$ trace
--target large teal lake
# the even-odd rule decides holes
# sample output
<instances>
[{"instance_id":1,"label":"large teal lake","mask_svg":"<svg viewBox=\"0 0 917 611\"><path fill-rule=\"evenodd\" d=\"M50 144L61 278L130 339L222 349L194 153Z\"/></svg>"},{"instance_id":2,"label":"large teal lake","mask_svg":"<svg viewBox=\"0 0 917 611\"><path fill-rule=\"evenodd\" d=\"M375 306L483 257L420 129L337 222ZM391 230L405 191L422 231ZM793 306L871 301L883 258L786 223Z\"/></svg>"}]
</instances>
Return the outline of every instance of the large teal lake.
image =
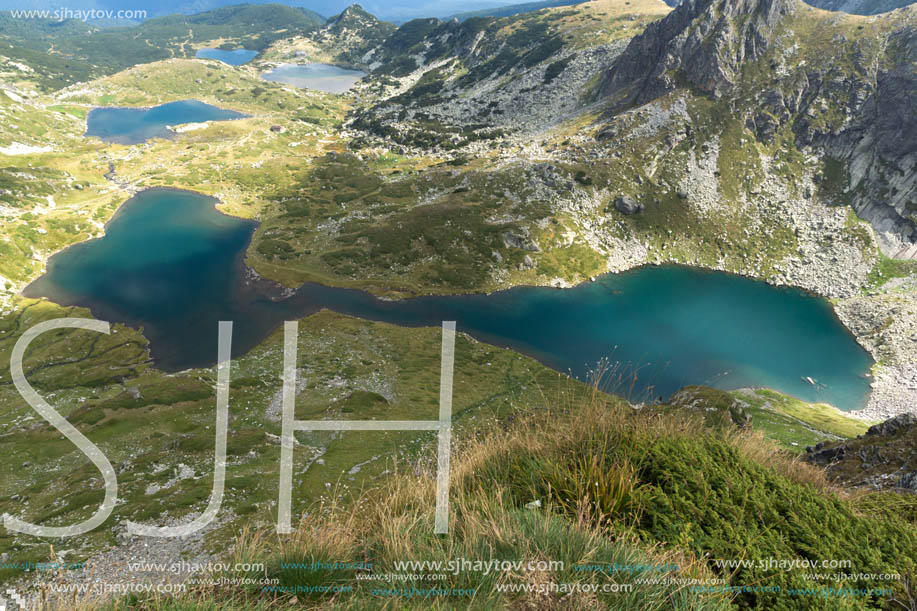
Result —
<instances>
[{"instance_id":1,"label":"large teal lake","mask_svg":"<svg viewBox=\"0 0 917 611\"><path fill-rule=\"evenodd\" d=\"M212 198L182 190L152 189L134 196L112 219L103 238L73 246L50 259L47 273L25 290L29 297L46 297L58 303L89 307L96 318L143 327L158 365L168 371L212 364L216 360L218 320L234 320L233 352L236 356L249 350L280 324L326 308L359 317L409 326L437 326L444 320L456 320L458 329L488 343L514 348L558 370L586 380L600 361L638 375L637 395L663 397L688 384L705 384L727 389L754 386L768 386L810 401L824 401L846 410L863 406L868 395L871 359L841 324L826 301L799 290L773 287L747 278L677 266L645 267L624 274L607 275L572 289L523 287L486 295L416 298L398 302L381 301L364 292L307 284L291 296L280 298L268 283L249 276L242 260L256 223L217 213Z\"/></svg>"},{"instance_id":2,"label":"large teal lake","mask_svg":"<svg viewBox=\"0 0 917 611\"><path fill-rule=\"evenodd\" d=\"M246 117L244 113L223 109L193 99L165 104L150 108L119 108L115 107L95 108L88 115L86 136L99 138L105 141L128 145L137 144L155 138L170 138L175 135L167 126L210 121L221 121L232 120Z\"/></svg>"}]
</instances>

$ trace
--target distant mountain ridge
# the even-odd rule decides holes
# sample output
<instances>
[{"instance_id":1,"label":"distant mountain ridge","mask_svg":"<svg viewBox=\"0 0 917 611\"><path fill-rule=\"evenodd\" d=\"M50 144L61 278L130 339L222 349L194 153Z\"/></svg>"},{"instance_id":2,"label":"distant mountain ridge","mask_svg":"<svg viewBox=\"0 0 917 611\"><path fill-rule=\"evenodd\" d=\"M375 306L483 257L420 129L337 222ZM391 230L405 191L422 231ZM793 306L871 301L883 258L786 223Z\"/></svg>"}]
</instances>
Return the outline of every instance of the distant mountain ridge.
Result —
<instances>
[{"instance_id":1,"label":"distant mountain ridge","mask_svg":"<svg viewBox=\"0 0 917 611\"><path fill-rule=\"evenodd\" d=\"M454 14L452 17L461 21L476 17L508 17L523 13L535 11L547 8L554 8L558 7L575 5L589 0L546 0L538 2L530 2L510 5L503 7L473 11L466 11Z\"/></svg>"},{"instance_id":2,"label":"distant mountain ridge","mask_svg":"<svg viewBox=\"0 0 917 611\"><path fill-rule=\"evenodd\" d=\"M914 0L811 0L810 5L830 11L842 12L861 15L874 15L887 12L908 6L914 3Z\"/></svg>"},{"instance_id":3,"label":"distant mountain ridge","mask_svg":"<svg viewBox=\"0 0 917 611\"><path fill-rule=\"evenodd\" d=\"M134 65L175 57L194 56L195 45L216 39L231 47L242 47L261 51L279 38L313 31L325 23L325 19L312 11L279 4L243 4L192 15L171 15L147 20L138 26L104 28L73 19L62 22L52 19L17 19L0 11L0 55L33 66L43 86L53 89L120 71Z\"/></svg>"},{"instance_id":4,"label":"distant mountain ridge","mask_svg":"<svg viewBox=\"0 0 917 611\"><path fill-rule=\"evenodd\" d=\"M884 13L914 4L914 0L810 0L806 3L815 7L830 11L861 15L874 15ZM675 7L683 3L682 0L662 0L670 6Z\"/></svg>"},{"instance_id":5,"label":"distant mountain ridge","mask_svg":"<svg viewBox=\"0 0 917 611\"><path fill-rule=\"evenodd\" d=\"M514 0L403 0L395 4L386 0L371 0L365 7L372 13L389 19L408 20L414 18L430 16L443 17L464 11L484 10L514 4ZM238 0L168 0L152 3L141 0L74 0L63 4L71 10L85 10L89 9L117 11L121 10L146 11L151 18L175 14L190 15L239 4ZM301 7L324 16L340 14L350 4L350 0L290 0L282 4L293 7ZM17 10L55 10L61 8L62 3L57 0L0 0L0 11ZM273 0L253 0L251 4L270 4Z\"/></svg>"}]
</instances>

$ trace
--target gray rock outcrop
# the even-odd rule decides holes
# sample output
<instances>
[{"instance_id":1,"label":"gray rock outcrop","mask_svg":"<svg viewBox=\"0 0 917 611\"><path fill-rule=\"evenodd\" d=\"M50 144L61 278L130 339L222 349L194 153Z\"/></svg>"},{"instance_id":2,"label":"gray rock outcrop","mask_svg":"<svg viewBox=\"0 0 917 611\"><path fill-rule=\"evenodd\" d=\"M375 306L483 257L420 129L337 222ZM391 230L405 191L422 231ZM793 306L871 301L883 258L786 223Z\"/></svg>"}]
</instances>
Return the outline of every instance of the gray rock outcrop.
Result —
<instances>
[{"instance_id":1,"label":"gray rock outcrop","mask_svg":"<svg viewBox=\"0 0 917 611\"><path fill-rule=\"evenodd\" d=\"M849 205L875 228L880 246L888 257L917 258L917 114L914 101L917 97L917 8L906 9L885 28L851 39L839 29L833 40L836 54L819 53L818 62L806 61L799 51L807 42L793 29L811 16L796 18L797 0L689 0L636 36L606 74L599 91L610 104L612 114L649 103L682 86L728 103L730 112L743 116L745 124L761 142L771 143L783 127L793 131L799 149L816 153L828 163L838 164L829 181L835 190L828 203ZM756 66L774 77L760 80L746 71L758 60L769 62Z\"/></svg>"},{"instance_id":2,"label":"gray rock outcrop","mask_svg":"<svg viewBox=\"0 0 917 611\"><path fill-rule=\"evenodd\" d=\"M637 213L643 210L644 208L643 204L639 203L631 196L624 195L617 198L615 202L615 208L624 215L631 215Z\"/></svg>"},{"instance_id":3,"label":"gray rock outcrop","mask_svg":"<svg viewBox=\"0 0 917 611\"><path fill-rule=\"evenodd\" d=\"M602 88L602 95L613 97L618 107L645 104L676 88L681 81L705 93L719 97L732 91L744 63L760 57L772 42L775 29L783 17L796 9L796 0L688 0L663 19L649 25L643 33L633 38L624 52L607 75Z\"/></svg>"}]
</instances>

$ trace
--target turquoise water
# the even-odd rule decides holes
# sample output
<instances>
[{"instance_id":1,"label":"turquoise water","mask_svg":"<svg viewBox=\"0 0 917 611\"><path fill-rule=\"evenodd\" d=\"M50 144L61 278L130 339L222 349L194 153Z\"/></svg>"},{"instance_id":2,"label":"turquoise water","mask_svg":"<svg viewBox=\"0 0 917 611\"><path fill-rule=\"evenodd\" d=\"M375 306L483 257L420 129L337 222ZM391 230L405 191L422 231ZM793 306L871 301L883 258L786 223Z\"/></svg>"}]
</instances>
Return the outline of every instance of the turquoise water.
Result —
<instances>
[{"instance_id":1,"label":"turquoise water","mask_svg":"<svg viewBox=\"0 0 917 611\"><path fill-rule=\"evenodd\" d=\"M205 48L197 51L195 57L199 58L212 59L217 60L230 65L237 66L245 64L252 60L258 53L258 51L244 49L226 50L210 48Z\"/></svg>"},{"instance_id":2,"label":"turquoise water","mask_svg":"<svg viewBox=\"0 0 917 611\"><path fill-rule=\"evenodd\" d=\"M650 267L605 277L569 290L523 287L486 295L417 298L399 302L381 301L364 292L306 284L294 296L275 301L268 297L268 289L246 279L243 255L256 224L217 213L209 196L168 189L153 189L140 193L123 206L108 225L106 237L77 245L50 259L48 273L25 290L29 297L45 296L61 304L88 306L97 318L143 327L158 365L171 371L215 362L218 320L234 320L233 354L245 353L285 320L293 320L325 308L360 317L409 326L437 326L444 320L456 320L458 329L487 342L516 349L560 371L585 379L603 358L622 373L638 373L635 398L666 396L686 384L706 384L727 389L752 386L771 387L807 400L828 402L846 410L861 407L867 398L870 357L838 321L827 301L793 289L777 288L742 277L676 266Z\"/></svg>"},{"instance_id":3,"label":"turquoise water","mask_svg":"<svg viewBox=\"0 0 917 611\"><path fill-rule=\"evenodd\" d=\"M153 138L170 138L175 135L166 126L211 121L223 121L244 118L245 114L230 110L223 109L194 100L187 100L169 103L147 109L139 108L95 108L88 115L86 136L99 138L105 141L128 145L140 143Z\"/></svg>"},{"instance_id":4,"label":"turquoise water","mask_svg":"<svg viewBox=\"0 0 917 611\"><path fill-rule=\"evenodd\" d=\"M347 91L358 81L366 75L363 71L351 70L328 64L314 63L307 64L283 64L260 76L266 80L288 84L300 88L306 88L331 93L341 94Z\"/></svg>"}]
</instances>

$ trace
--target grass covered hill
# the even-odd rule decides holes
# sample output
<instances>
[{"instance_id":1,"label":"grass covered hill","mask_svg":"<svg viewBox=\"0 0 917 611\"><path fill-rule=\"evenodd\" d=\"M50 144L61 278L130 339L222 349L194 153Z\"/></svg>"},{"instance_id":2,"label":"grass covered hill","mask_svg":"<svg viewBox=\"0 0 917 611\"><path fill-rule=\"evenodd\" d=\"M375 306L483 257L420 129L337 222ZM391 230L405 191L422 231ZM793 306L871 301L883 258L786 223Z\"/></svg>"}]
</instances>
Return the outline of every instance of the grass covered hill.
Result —
<instances>
[{"instance_id":1,"label":"grass covered hill","mask_svg":"<svg viewBox=\"0 0 917 611\"><path fill-rule=\"evenodd\" d=\"M23 367L35 390L105 453L117 470L120 503L111 518L91 533L63 541L0 532L0 554L7 563L41 562L66 549L69 562L84 562L114 546L127 545L139 559L147 558L143 540L137 548L121 538L124 519L150 523L187 519L206 506L212 485L215 368L166 374L151 364L146 339L135 329L114 325L111 336L76 329L40 335L29 349ZM441 335L438 329L410 329L360 320L322 311L300 323L300 387L296 400L296 419L376 419L427 420L437 418ZM13 346L23 332L43 321L65 317L88 317L86 309L59 307L46 301L22 300L13 313L0 314L0 469L11 475L0 479L0 512L47 525L75 524L90 515L103 496L100 474L85 457L22 400L11 382L9 361ZM166 562L182 560L178 553L224 555L245 525L275 523L279 474L283 331L279 330L232 364L226 491L218 521L198 539L184 542ZM398 464L420 461L433 437L430 432L339 433L297 434L292 510L298 515L316 502L350 497ZM453 400L454 433L485 429L524 406L538 403L543 393L559 396L573 392L580 384L512 351L485 345L462 335L456 342L455 384L463 390ZM10 564L0 567L0 580L7 584L22 574ZM130 574L117 577L132 582Z\"/></svg>"},{"instance_id":2,"label":"grass covered hill","mask_svg":"<svg viewBox=\"0 0 917 611\"><path fill-rule=\"evenodd\" d=\"M265 563L265 574L281 584L269 593L255 587L243 592L201 588L178 600L146 600L145 609L265 609L294 604L307 608L364 609L374 608L569 609L900 609L916 603L912 586L917 566L917 497L880 493L851 493L828 485L824 472L776 449L769 440L723 421L707 424L691 412L667 413L654 409L635 410L622 401L585 389L561 398L547 394L544 405L487 431L460 437L453 455L450 535L433 536L434 472L430 462L398 471L350 503L317 503L305 516L291 539L253 530L235 550L237 560ZM381 578L398 571L395 562L410 560L446 563L457 558L530 562L557 560L564 566L527 571L440 571L445 577L401 584ZM850 579L828 580L808 579L806 569L767 568L769 558L789 563L835 559L850 560L846 573L901 574L901 580L875 580L866 585ZM391 595L392 587L476 591L462 598ZM678 570L664 575L614 570L614 565L678 565ZM322 595L302 593L311 585L351 584L353 592ZM827 589L888 588L888 595L832 596ZM630 592L583 592L591 584L632 584ZM544 591L540 584L580 584L576 594ZM335 562L361 566L342 570L295 568ZM743 567L719 568L718 561L747 561Z\"/></svg>"}]
</instances>

